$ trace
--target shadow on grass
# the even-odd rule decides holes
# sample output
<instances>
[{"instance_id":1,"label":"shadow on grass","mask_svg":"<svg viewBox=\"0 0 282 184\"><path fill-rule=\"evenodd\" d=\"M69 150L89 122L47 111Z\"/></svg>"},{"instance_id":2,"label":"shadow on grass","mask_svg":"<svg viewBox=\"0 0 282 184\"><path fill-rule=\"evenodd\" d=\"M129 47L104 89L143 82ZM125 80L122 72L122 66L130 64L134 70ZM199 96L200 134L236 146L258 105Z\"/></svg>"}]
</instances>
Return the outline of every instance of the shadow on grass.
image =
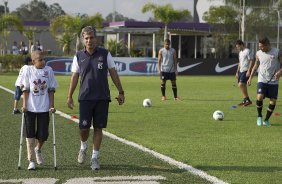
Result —
<instances>
[{"instance_id":1,"label":"shadow on grass","mask_svg":"<svg viewBox=\"0 0 282 184\"><path fill-rule=\"evenodd\" d=\"M241 101L239 100L222 99L193 99L189 98L191 99L187 99L185 100L192 101L198 101L213 102L224 101L231 102L235 102L239 103Z\"/></svg>"},{"instance_id":2,"label":"shadow on grass","mask_svg":"<svg viewBox=\"0 0 282 184\"><path fill-rule=\"evenodd\" d=\"M273 172L282 171L282 165L281 167L271 166L197 166L196 168L206 171L235 171L252 172Z\"/></svg>"},{"instance_id":3,"label":"shadow on grass","mask_svg":"<svg viewBox=\"0 0 282 184\"><path fill-rule=\"evenodd\" d=\"M185 172L188 172L186 171L181 169L175 168L161 168L158 166L150 166L152 167L147 166L127 165L121 165L123 164L116 165L102 164L100 170L101 171L106 171L129 172L150 172L154 173L158 172L173 173L177 174ZM70 165L59 165L57 168L57 170L62 171L69 171L84 170L91 171L90 164L85 164L81 165L77 164L74 164ZM36 169L41 170L54 170L54 167L50 165L46 165L46 166L39 168L39 167Z\"/></svg>"}]
</instances>

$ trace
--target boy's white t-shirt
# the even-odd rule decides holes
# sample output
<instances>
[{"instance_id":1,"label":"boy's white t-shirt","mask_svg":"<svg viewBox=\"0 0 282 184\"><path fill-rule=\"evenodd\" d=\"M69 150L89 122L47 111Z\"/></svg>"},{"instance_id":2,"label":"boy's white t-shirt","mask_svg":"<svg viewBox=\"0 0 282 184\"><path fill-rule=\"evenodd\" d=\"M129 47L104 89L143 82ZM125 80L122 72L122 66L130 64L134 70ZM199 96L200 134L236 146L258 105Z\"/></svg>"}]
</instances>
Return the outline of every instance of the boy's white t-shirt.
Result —
<instances>
[{"instance_id":1,"label":"boy's white t-shirt","mask_svg":"<svg viewBox=\"0 0 282 184\"><path fill-rule=\"evenodd\" d=\"M24 90L28 90L29 92L29 96L27 102L27 110L31 112L48 112L50 107L50 103L48 91L54 91L57 87L57 82L54 76L54 73L51 67L47 66L46 66L42 69L38 69L34 66L28 66L28 67L24 72L23 77L24 75L23 80Z\"/></svg>"},{"instance_id":2,"label":"boy's white t-shirt","mask_svg":"<svg viewBox=\"0 0 282 184\"><path fill-rule=\"evenodd\" d=\"M15 83L15 86L22 86L23 75L24 71L28 68L28 65L25 65L20 69L19 74Z\"/></svg>"}]
</instances>

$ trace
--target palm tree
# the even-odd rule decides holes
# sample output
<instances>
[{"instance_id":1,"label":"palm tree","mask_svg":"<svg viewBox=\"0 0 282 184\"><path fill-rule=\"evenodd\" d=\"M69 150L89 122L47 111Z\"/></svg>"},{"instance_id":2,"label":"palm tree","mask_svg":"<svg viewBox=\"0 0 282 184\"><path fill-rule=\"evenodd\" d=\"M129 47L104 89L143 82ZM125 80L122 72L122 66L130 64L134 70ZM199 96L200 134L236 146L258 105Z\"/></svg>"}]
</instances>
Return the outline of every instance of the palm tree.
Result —
<instances>
[{"instance_id":1,"label":"palm tree","mask_svg":"<svg viewBox=\"0 0 282 184\"><path fill-rule=\"evenodd\" d=\"M103 19L101 14L99 13L98 13L94 16L75 16L65 15L54 18L51 22L50 27L51 32L56 39L60 42L65 51L70 52L70 43L74 40L76 39L76 51L78 51L81 44L80 40L80 36L82 28L89 25L95 26L98 29L102 27L102 23Z\"/></svg>"},{"instance_id":2,"label":"palm tree","mask_svg":"<svg viewBox=\"0 0 282 184\"><path fill-rule=\"evenodd\" d=\"M4 42L2 44L3 50L4 48L4 53L6 53L7 43L6 37L8 32L8 29L12 27L14 27L21 33L22 33L24 28L23 29L23 24L19 17L12 15L4 15L0 16L0 31L1 35L5 38Z\"/></svg>"},{"instance_id":3,"label":"palm tree","mask_svg":"<svg viewBox=\"0 0 282 184\"><path fill-rule=\"evenodd\" d=\"M190 12L187 10L174 10L171 4L166 4L162 6L161 5L157 5L153 3L148 3L143 6L142 11L144 13L151 11L153 14L155 19L165 23L164 38L165 39L167 39L167 27L168 23L175 21L181 20L184 17L186 17L190 15Z\"/></svg>"}]
</instances>

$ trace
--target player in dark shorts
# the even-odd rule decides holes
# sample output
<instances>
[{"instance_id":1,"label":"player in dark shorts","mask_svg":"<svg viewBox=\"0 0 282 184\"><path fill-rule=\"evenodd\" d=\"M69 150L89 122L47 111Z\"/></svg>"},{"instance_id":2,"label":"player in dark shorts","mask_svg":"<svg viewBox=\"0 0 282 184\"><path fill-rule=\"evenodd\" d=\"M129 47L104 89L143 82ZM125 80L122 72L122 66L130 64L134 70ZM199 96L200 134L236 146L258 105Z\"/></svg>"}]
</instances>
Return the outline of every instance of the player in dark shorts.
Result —
<instances>
[{"instance_id":1,"label":"player in dark shorts","mask_svg":"<svg viewBox=\"0 0 282 184\"><path fill-rule=\"evenodd\" d=\"M165 94L166 88L166 82L167 80L171 80L172 88L174 96L174 101L175 99L177 101L181 99L177 96L176 75L177 73L177 60L176 53L175 49L171 48L170 47L170 40L168 39L167 38L164 42L164 48L162 48L159 50L158 57L158 72L160 75L161 82L161 86L162 100L164 101L167 99Z\"/></svg>"},{"instance_id":2,"label":"player in dark shorts","mask_svg":"<svg viewBox=\"0 0 282 184\"><path fill-rule=\"evenodd\" d=\"M81 144L78 156L78 163L83 164L86 159L87 148L88 148L87 142L89 135L91 125L94 127L93 146L91 161L91 166L92 170L96 170L101 169L98 160L100 147L103 135L102 129L107 127L108 114L109 102L111 101L108 80L108 71L112 80L119 92L117 100L121 106L124 102L125 98L123 89L119 77L115 68L114 60L108 50L97 47L96 30L93 26L88 26L82 29L82 37L85 47L83 50L77 52L74 57L71 70L72 74L67 101L68 107L72 109L74 104L73 101L72 96L77 85L79 77L80 75L80 81L79 102L80 114L79 123Z\"/></svg>"},{"instance_id":3,"label":"player in dark shorts","mask_svg":"<svg viewBox=\"0 0 282 184\"><path fill-rule=\"evenodd\" d=\"M256 102L258 115L257 122L258 127L259 126L265 125L270 126L269 119L275 108L278 95L278 89L279 79L281 75L282 71L280 67L282 61L282 57L281 53L278 48L271 47L269 39L265 37L259 40L259 50L256 54L256 60L249 79L247 82L248 85L251 85L251 80L255 72L258 70L257 98ZM264 121L262 121L262 114L263 102L264 98L269 98L269 103Z\"/></svg>"}]
</instances>

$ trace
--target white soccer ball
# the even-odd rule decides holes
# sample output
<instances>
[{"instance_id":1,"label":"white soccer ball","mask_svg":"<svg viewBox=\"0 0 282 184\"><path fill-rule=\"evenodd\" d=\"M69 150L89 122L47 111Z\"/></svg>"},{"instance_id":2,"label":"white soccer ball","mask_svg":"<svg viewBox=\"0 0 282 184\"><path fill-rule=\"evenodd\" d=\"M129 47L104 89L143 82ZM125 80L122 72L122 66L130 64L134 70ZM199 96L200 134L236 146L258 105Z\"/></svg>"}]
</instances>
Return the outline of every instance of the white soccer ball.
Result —
<instances>
[{"instance_id":1,"label":"white soccer ball","mask_svg":"<svg viewBox=\"0 0 282 184\"><path fill-rule=\"evenodd\" d=\"M144 99L143 102L143 106L146 107L151 107L152 105L152 101L149 99Z\"/></svg>"},{"instance_id":2,"label":"white soccer ball","mask_svg":"<svg viewBox=\"0 0 282 184\"><path fill-rule=\"evenodd\" d=\"M213 115L214 120L223 120L224 118L224 113L222 111L218 110L214 112Z\"/></svg>"}]
</instances>

